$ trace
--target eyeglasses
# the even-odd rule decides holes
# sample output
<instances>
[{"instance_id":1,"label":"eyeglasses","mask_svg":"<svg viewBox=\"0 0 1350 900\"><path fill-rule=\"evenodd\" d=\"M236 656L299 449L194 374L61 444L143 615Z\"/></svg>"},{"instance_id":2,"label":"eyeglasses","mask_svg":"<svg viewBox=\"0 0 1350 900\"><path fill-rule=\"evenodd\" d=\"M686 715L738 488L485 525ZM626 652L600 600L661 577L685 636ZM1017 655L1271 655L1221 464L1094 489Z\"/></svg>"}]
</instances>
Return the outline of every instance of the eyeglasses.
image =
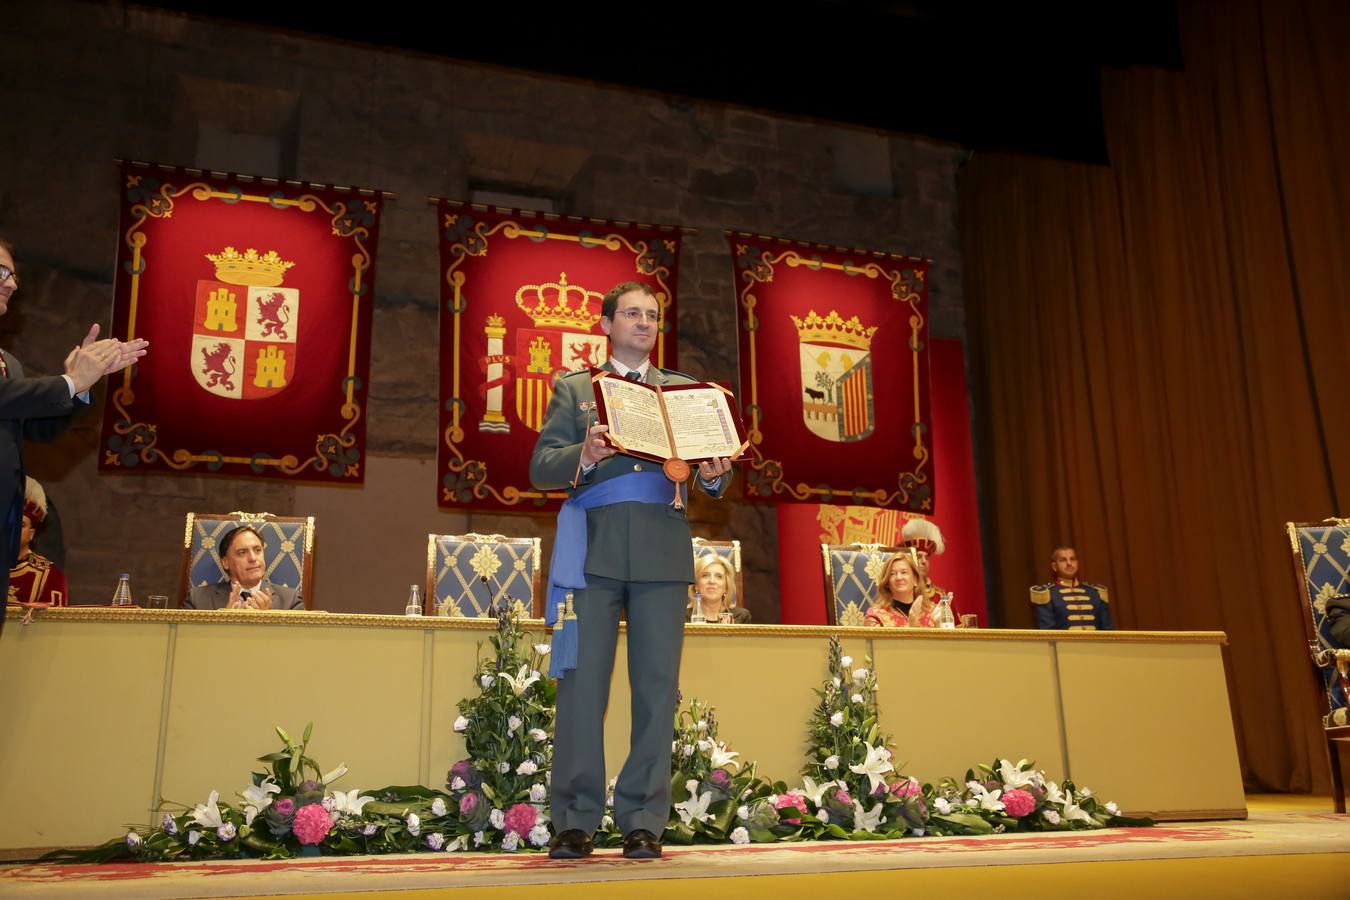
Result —
<instances>
[{"instance_id":1,"label":"eyeglasses","mask_svg":"<svg viewBox=\"0 0 1350 900\"><path fill-rule=\"evenodd\" d=\"M644 319L647 323L657 324L660 320L660 315L658 311L645 311L639 308L633 307L616 311L616 316L625 318L629 323L634 323Z\"/></svg>"},{"instance_id":2,"label":"eyeglasses","mask_svg":"<svg viewBox=\"0 0 1350 900\"><path fill-rule=\"evenodd\" d=\"M0 285L12 278L14 279L16 286L18 282L17 272L13 269L0 263Z\"/></svg>"}]
</instances>

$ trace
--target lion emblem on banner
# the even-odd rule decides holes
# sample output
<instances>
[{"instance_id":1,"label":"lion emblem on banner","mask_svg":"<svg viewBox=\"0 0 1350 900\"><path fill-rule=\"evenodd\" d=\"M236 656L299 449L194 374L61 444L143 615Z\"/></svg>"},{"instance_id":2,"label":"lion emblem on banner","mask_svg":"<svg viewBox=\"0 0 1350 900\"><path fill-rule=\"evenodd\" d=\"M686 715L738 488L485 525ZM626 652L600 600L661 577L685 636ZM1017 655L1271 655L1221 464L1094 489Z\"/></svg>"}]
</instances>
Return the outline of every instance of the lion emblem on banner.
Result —
<instances>
[{"instance_id":1,"label":"lion emblem on banner","mask_svg":"<svg viewBox=\"0 0 1350 900\"><path fill-rule=\"evenodd\" d=\"M190 363L193 376L201 387L215 395L232 399L254 400L275 395L291 384L297 371L299 290L281 286L286 273L296 263L281 259L274 250L261 254L251 248L242 253L228 246L219 254L205 254L215 266L215 278L197 281Z\"/></svg>"},{"instance_id":2,"label":"lion emblem on banner","mask_svg":"<svg viewBox=\"0 0 1350 900\"><path fill-rule=\"evenodd\" d=\"M814 434L831 442L854 442L866 439L876 429L871 342L879 327L864 325L856 315L845 321L835 309L823 317L811 310L805 318L790 315L799 335L800 363L799 371L804 425Z\"/></svg>"}]
</instances>

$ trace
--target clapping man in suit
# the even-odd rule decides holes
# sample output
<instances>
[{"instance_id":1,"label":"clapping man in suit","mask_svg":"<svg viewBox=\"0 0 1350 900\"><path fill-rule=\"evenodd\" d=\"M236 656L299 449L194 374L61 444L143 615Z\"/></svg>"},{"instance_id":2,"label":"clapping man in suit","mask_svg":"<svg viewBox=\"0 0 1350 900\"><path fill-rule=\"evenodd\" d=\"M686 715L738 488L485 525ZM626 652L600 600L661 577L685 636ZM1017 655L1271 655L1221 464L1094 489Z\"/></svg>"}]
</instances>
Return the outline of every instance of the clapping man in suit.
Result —
<instances>
[{"instance_id":1,"label":"clapping man in suit","mask_svg":"<svg viewBox=\"0 0 1350 900\"><path fill-rule=\"evenodd\" d=\"M26 481L21 440L52 441L67 428L73 414L91 406L90 390L103 376L123 370L147 354L148 342L140 339L124 342L111 339L98 340L99 327L96 323L65 359L63 375L26 378L22 364L9 352L0 350L0 553L6 554L0 566L0 596L8 596L8 574L18 559ZM0 315L4 315L20 285L12 244L0 238ZM4 623L4 604L0 602L0 630Z\"/></svg>"},{"instance_id":2,"label":"clapping man in suit","mask_svg":"<svg viewBox=\"0 0 1350 900\"><path fill-rule=\"evenodd\" d=\"M219 544L219 554L225 574L221 580L213 584L203 584L191 588L185 607L192 609L214 610L218 609L291 610L304 609L300 589L272 583L266 578L265 540L253 525L244 524L236 527L226 534Z\"/></svg>"},{"instance_id":3,"label":"clapping man in suit","mask_svg":"<svg viewBox=\"0 0 1350 900\"><path fill-rule=\"evenodd\" d=\"M629 676L632 699L630 750L615 787L614 814L624 838L625 858L658 858L671 804L671 744L688 587L694 577L687 509L673 505L674 489L659 463L618 455L601 437L607 426L590 426L591 378L584 370L558 379L531 461L531 480L538 490L571 489L561 513L550 577L550 603L563 586L573 594L576 614L576 668L565 671L553 660L558 689L550 806L557 833L549 850L552 858L579 858L592 852L592 835L604 816L606 790L603 725L612 675L620 612L626 611ZM601 327L609 337L610 353L605 369L654 386L694 382L689 376L652 366L649 357L660 329L660 305L649 286L627 281L610 290L602 302ZM731 479L729 459L700 463L695 480L709 496L722 497Z\"/></svg>"}]
</instances>

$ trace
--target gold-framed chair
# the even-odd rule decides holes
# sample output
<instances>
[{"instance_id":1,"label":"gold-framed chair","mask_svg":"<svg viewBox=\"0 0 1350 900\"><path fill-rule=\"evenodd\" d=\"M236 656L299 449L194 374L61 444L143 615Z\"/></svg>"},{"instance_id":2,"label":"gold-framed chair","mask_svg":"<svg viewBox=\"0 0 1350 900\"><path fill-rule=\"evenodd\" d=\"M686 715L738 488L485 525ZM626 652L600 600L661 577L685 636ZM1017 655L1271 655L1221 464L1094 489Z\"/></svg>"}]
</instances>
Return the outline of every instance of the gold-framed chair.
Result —
<instances>
[{"instance_id":1,"label":"gold-framed chair","mask_svg":"<svg viewBox=\"0 0 1350 900\"><path fill-rule=\"evenodd\" d=\"M469 533L458 535L428 534L425 604L434 606L436 614L472 618L490 616L493 605L509 596L514 602L516 614L540 618L543 607L543 589L541 571L541 542L539 537L509 537L502 535Z\"/></svg>"},{"instance_id":2,"label":"gold-framed chair","mask_svg":"<svg viewBox=\"0 0 1350 900\"><path fill-rule=\"evenodd\" d=\"M189 512L186 517L183 560L178 605L183 606L192 587L216 582L225 576L217 550L220 540L237 526L244 524L253 525L263 536L266 547L267 568L265 577L271 582L299 589L306 610L312 608L312 590L315 517L279 516L264 512L235 511L228 513Z\"/></svg>"},{"instance_id":3,"label":"gold-framed chair","mask_svg":"<svg viewBox=\"0 0 1350 900\"><path fill-rule=\"evenodd\" d=\"M1350 594L1350 518L1330 518L1318 523L1285 523L1292 554L1296 591L1302 613L1313 668L1326 705L1322 720L1324 730L1336 813L1345 813L1346 807L1340 749L1350 743L1350 723L1346 700L1350 693L1350 648L1340 647L1332 636L1325 605L1332 599Z\"/></svg>"},{"instance_id":4,"label":"gold-framed chair","mask_svg":"<svg viewBox=\"0 0 1350 900\"><path fill-rule=\"evenodd\" d=\"M692 550L696 566L700 557L707 555L715 555L726 561L731 567L734 577L734 593L732 606L744 607L744 582L741 558L741 542L737 540L713 540L700 537L692 537Z\"/></svg>"},{"instance_id":5,"label":"gold-framed chair","mask_svg":"<svg viewBox=\"0 0 1350 900\"><path fill-rule=\"evenodd\" d=\"M900 548L874 543L852 543L848 544L821 544L827 595L827 620L830 625L863 626L866 612L876 597L877 584L883 573L886 562L893 554L900 552Z\"/></svg>"}]
</instances>

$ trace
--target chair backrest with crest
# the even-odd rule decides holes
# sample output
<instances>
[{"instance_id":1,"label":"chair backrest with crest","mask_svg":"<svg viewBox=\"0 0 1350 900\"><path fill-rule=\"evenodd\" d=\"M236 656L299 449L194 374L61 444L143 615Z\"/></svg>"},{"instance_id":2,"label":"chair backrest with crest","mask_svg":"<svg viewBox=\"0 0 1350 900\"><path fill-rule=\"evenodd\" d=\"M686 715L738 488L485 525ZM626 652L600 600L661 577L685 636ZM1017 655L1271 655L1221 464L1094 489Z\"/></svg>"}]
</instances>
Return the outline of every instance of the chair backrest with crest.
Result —
<instances>
[{"instance_id":1,"label":"chair backrest with crest","mask_svg":"<svg viewBox=\"0 0 1350 900\"><path fill-rule=\"evenodd\" d=\"M877 544L854 543L835 545L821 544L826 584L827 606L827 620L831 625L864 626L864 616L877 595L877 586L884 573L886 563L900 548Z\"/></svg>"},{"instance_id":2,"label":"chair backrest with crest","mask_svg":"<svg viewBox=\"0 0 1350 900\"><path fill-rule=\"evenodd\" d=\"M426 603L433 606L440 614L472 618L490 616L493 605L509 596L517 603L517 613L538 618L542 612L541 548L539 538L470 533L459 535L428 535L426 589Z\"/></svg>"},{"instance_id":3,"label":"chair backrest with crest","mask_svg":"<svg viewBox=\"0 0 1350 900\"><path fill-rule=\"evenodd\" d=\"M215 583L225 577L218 550L220 541L239 525L248 524L254 526L263 536L266 547L265 556L267 564L266 579L273 583L299 589L306 609L312 606L312 582L315 523L313 517L277 516L267 512L256 513L237 511L228 513L187 513L179 605L184 603L190 590L196 586Z\"/></svg>"}]
</instances>

